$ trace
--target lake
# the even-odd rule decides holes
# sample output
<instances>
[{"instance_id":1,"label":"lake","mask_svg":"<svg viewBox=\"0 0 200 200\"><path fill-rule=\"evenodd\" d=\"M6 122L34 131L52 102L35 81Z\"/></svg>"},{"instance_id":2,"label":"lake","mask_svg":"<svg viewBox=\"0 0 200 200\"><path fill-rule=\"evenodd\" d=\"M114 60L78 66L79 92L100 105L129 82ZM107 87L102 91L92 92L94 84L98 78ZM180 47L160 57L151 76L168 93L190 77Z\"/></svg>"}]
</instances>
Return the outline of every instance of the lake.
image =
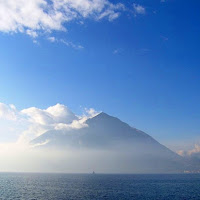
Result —
<instances>
[{"instance_id":1,"label":"lake","mask_svg":"<svg viewBox=\"0 0 200 200\"><path fill-rule=\"evenodd\" d=\"M196 200L200 199L200 174L156 175L117 175L95 174L96 175L88 174L57 174L23 173L0 173L0 200L7 200L15 199L26 200L128 200L130 199L137 200L188 200L192 199Z\"/></svg>"}]
</instances>

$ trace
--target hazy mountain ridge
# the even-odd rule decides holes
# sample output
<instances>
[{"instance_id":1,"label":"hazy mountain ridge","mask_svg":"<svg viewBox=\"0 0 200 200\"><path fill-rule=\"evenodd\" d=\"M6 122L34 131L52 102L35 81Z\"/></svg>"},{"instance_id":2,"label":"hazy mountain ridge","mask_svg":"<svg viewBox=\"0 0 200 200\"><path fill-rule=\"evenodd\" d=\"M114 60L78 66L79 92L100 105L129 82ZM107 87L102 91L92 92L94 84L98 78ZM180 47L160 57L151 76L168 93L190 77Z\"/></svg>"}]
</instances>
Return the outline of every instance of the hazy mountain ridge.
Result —
<instances>
[{"instance_id":1,"label":"hazy mountain ridge","mask_svg":"<svg viewBox=\"0 0 200 200\"><path fill-rule=\"evenodd\" d=\"M71 136L74 138L78 137L82 137L82 139L86 139L90 140L89 136L90 137L94 139L98 139L96 137L100 138L116 140L118 139L123 140L127 140L134 137L137 140L141 140L145 139L147 143L147 141L152 142L156 142L157 144L157 141L147 134L135 128L131 127L117 118L110 116L107 114L103 112L94 117L89 119L85 122L85 123L89 126L84 128L76 130L77 129L67 130L66 131L60 130L54 130L48 131L43 134L32 141L31 143L42 143L46 141L47 140L49 140L49 143L53 143L54 140L58 137L62 135L65 137L69 137ZM99 140L96 142L100 142Z\"/></svg>"},{"instance_id":2,"label":"hazy mountain ridge","mask_svg":"<svg viewBox=\"0 0 200 200\"><path fill-rule=\"evenodd\" d=\"M76 149L80 150L82 149L86 149L91 151L96 150L101 151L114 152L118 153L120 162L128 167L131 173L131 166L133 166L133 172L137 171L139 168L139 172L152 173L165 173L182 172L185 170L190 170L191 166L187 164L183 158L172 151L163 145L162 145L150 136L147 134L135 128L131 127L117 118L110 116L103 112L92 118L91 118L86 121L87 127L79 129L65 130L58 130L48 131L42 135L30 142L34 145L34 144L49 142L42 147L46 147ZM114 157L110 156L110 160Z\"/></svg>"}]
</instances>

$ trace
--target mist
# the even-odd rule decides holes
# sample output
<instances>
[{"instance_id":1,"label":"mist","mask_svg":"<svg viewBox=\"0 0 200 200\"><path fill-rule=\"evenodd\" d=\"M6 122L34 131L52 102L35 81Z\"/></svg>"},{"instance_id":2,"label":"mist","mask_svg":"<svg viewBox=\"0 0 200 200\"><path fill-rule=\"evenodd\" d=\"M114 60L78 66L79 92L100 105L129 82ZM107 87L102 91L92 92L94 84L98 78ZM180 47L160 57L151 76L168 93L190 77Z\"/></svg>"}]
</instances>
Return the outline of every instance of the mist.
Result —
<instances>
[{"instance_id":1,"label":"mist","mask_svg":"<svg viewBox=\"0 0 200 200\"><path fill-rule=\"evenodd\" d=\"M132 127L118 119L102 112L98 112L93 109L86 109L82 115L75 115L69 108L64 105L58 104L51 106L46 109L41 109L33 107L21 110L17 110L14 105L7 105L0 103L0 117L4 119L7 123L2 123L1 128L4 132L4 137L9 136L10 142L3 142L0 146L0 163L1 161L0 171L19 172L28 172L81 173L90 173L94 171L98 173L180 173L191 167L184 161L184 158L162 145L146 133Z\"/></svg>"},{"instance_id":2,"label":"mist","mask_svg":"<svg viewBox=\"0 0 200 200\"><path fill-rule=\"evenodd\" d=\"M47 148L43 148L33 147L26 145L16 144L8 144L0 145L0 163L1 161L0 171L7 172L36 172L73 173L90 173L94 171L98 173L131 173L139 171L132 164L131 157L133 154L127 151L123 150L124 151L119 150L109 149L104 150L96 149L77 149L69 148L65 149Z\"/></svg>"},{"instance_id":3,"label":"mist","mask_svg":"<svg viewBox=\"0 0 200 200\"><path fill-rule=\"evenodd\" d=\"M167 159L166 156L163 159L163 152L159 152L155 150L153 146L152 147L141 144L136 144L132 143L132 145L128 143L121 142L109 147L99 148L83 148L79 149L72 147L61 148L49 147L39 147L41 146L33 147L31 145L27 145L17 144L18 143L0 145L0 163L1 161L0 171L7 172L29 172L62 173L91 173L94 171L97 173L144 173L167 172L174 169L174 163L169 166L169 162L171 158L170 151ZM174 157L174 161L176 161L176 157Z\"/></svg>"}]
</instances>

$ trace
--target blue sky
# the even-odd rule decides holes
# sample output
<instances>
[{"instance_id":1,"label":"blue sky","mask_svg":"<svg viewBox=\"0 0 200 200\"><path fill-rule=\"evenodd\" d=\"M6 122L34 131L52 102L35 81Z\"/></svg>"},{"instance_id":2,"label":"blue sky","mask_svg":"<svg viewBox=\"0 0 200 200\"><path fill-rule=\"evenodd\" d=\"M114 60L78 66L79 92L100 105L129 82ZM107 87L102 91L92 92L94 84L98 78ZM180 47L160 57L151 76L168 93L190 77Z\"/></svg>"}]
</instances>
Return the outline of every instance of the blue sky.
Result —
<instances>
[{"instance_id":1,"label":"blue sky","mask_svg":"<svg viewBox=\"0 0 200 200\"><path fill-rule=\"evenodd\" d=\"M119 118L137 128L145 131L161 142L170 146L190 144L194 142L199 142L200 124L200 69L199 65L200 61L200 28L199 1L168 0L161 2L157 0L119 1L108 1L112 6L108 5L109 15L100 18L101 12L92 11L85 17L82 12L79 17L75 17L67 21L61 19L62 27L45 26L36 28L26 22L13 30L12 18L10 27L0 24L0 102L7 104L13 104L20 110L34 106L43 109L58 103L66 105L75 113L81 114L84 108L93 108L98 111L103 111ZM117 6L118 2L124 4L112 10L113 5ZM20 24L17 20L13 24ZM112 14L118 13L117 17Z\"/></svg>"}]
</instances>

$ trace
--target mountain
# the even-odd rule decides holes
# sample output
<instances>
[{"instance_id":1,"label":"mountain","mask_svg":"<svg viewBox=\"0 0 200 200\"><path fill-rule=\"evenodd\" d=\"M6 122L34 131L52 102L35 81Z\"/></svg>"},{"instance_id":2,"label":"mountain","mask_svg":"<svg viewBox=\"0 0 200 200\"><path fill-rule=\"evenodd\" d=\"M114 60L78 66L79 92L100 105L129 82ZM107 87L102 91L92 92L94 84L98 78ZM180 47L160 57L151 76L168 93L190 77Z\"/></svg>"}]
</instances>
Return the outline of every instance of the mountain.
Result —
<instances>
[{"instance_id":1,"label":"mountain","mask_svg":"<svg viewBox=\"0 0 200 200\"><path fill-rule=\"evenodd\" d=\"M172 151L158 142L147 134L139 130L132 127L118 119L107 114L102 112L96 116L87 120L84 124L88 125L80 129L60 130L56 130L48 131L43 134L30 142L32 145L48 143L42 146L43 147L74 149L75 150L102 151L106 151L105 156L111 156L107 160L111 159L115 159L115 162L122 168L126 168L125 172L136 173L180 173L186 170L190 170L190 166L185 161L183 158ZM114 157L112 152L115 152Z\"/></svg>"}]
</instances>

